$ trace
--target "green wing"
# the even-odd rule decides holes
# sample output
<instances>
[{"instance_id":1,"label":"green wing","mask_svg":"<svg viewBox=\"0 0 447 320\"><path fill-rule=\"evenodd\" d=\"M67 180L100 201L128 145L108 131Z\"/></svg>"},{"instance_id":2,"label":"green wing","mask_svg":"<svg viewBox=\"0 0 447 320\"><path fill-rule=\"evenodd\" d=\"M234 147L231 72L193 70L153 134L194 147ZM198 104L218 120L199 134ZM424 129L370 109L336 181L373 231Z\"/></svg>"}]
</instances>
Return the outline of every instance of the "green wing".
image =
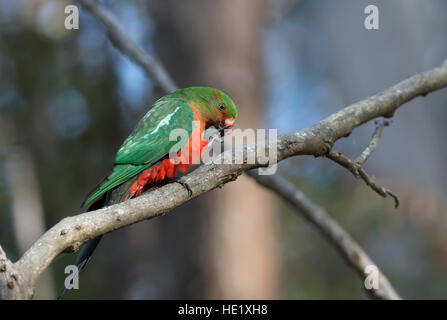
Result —
<instances>
[{"instance_id":1,"label":"green wing","mask_svg":"<svg viewBox=\"0 0 447 320\"><path fill-rule=\"evenodd\" d=\"M115 163L112 171L109 175L85 200L84 205L88 205L94 200L106 192L118 186L151 166L169 153L179 140L169 141L169 136L172 129L183 129L187 131L189 138L192 134L193 130L194 112L184 100L164 97L157 101L151 109L139 122L133 131L124 142L118 151L115 158ZM179 151L186 145L186 141L178 145L175 152Z\"/></svg>"}]
</instances>

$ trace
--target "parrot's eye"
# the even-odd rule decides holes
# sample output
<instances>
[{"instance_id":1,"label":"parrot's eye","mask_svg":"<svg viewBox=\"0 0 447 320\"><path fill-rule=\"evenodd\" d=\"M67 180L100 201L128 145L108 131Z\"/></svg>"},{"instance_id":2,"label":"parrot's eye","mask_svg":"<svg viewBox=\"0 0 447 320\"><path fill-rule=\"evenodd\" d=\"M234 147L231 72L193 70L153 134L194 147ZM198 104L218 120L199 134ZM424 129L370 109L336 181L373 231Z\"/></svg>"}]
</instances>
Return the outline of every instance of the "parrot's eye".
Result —
<instances>
[{"instance_id":1,"label":"parrot's eye","mask_svg":"<svg viewBox=\"0 0 447 320\"><path fill-rule=\"evenodd\" d=\"M219 108L222 112L225 108L225 104L223 104L219 106Z\"/></svg>"}]
</instances>

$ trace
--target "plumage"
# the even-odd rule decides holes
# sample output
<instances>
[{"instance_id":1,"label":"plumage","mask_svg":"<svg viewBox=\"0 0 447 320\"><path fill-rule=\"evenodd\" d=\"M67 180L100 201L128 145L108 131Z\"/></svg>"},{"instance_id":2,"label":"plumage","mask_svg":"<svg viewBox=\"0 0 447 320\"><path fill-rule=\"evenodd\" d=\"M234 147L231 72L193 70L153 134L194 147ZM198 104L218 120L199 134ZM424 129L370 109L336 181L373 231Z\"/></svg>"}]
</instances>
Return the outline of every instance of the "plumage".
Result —
<instances>
[{"instance_id":1,"label":"plumage","mask_svg":"<svg viewBox=\"0 0 447 320\"><path fill-rule=\"evenodd\" d=\"M208 127L228 118L234 119L238 114L232 100L224 93L216 89L205 87L191 87L176 91L159 99L140 121L118 150L112 171L106 179L86 199L83 205L89 205L96 199L108 191L114 188L152 166L164 158L178 142L169 140L169 134L174 129L185 129L191 138L194 128L194 121L200 121L200 135ZM186 143L178 146L178 150L172 150L178 152L185 147ZM218 108L223 104L227 110L223 112ZM163 181L166 175L162 174L159 179ZM184 165L179 165L184 170L188 168Z\"/></svg>"},{"instance_id":2,"label":"plumage","mask_svg":"<svg viewBox=\"0 0 447 320\"><path fill-rule=\"evenodd\" d=\"M221 129L231 128L237 115L237 110L232 100L224 93L216 89L207 87L190 87L178 90L159 99L138 123L133 131L125 140L117 152L111 172L87 197L83 204L91 210L97 209L112 202L124 201L137 196L146 190L162 183L168 179L173 179L178 171L185 173L192 165L197 162L203 149L209 141L202 140L204 130L211 126ZM100 240L99 237L90 241L85 245L78 258L76 264L80 270L85 266ZM175 129L182 129L186 131L188 137L187 141L180 140L170 141L170 133ZM169 152L177 153L179 162L174 162L169 156ZM116 199L112 199L114 191L119 191ZM121 188L126 188L122 193Z\"/></svg>"},{"instance_id":3,"label":"plumage","mask_svg":"<svg viewBox=\"0 0 447 320\"><path fill-rule=\"evenodd\" d=\"M99 196L119 185L151 166L165 156L178 141L169 141L169 132L174 128L185 129L190 135L192 132L192 123L194 119L194 112L185 101L177 99L162 98L155 103L153 107L140 121L134 130L124 142L116 154L114 166L112 171L104 182L92 193L86 199L84 205L88 205Z\"/></svg>"}]
</instances>

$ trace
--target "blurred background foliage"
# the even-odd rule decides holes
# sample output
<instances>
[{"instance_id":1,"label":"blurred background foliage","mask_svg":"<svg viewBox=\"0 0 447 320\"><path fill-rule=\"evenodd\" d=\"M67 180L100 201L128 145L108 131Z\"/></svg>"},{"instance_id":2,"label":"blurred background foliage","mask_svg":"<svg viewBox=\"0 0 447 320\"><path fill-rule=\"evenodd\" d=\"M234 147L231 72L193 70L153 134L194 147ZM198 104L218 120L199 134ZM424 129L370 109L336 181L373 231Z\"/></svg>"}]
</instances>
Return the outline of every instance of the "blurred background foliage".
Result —
<instances>
[{"instance_id":1,"label":"blurred background foliage","mask_svg":"<svg viewBox=\"0 0 447 320\"><path fill-rule=\"evenodd\" d=\"M240 113L247 117L262 113L260 127L275 128L281 133L311 125L343 107L384 89L411 75L436 66L447 57L447 2L440 0L413 0L373 1L380 9L380 31L369 31L364 28L364 9L370 1L243 0L247 5L234 11L228 5L221 12L217 1L207 5L205 1L117 1L99 1L116 14L126 33L147 51L161 59L180 86L207 85L222 88L232 95L231 85L224 88L209 75L208 70L221 70L242 92L250 82L260 108L239 106ZM46 230L66 216L81 213L80 205L86 194L109 170L118 146L161 92L157 91L141 69L124 57L109 43L104 27L80 7L80 30L66 30L64 8L72 2L60 0L0 0L0 114L3 128L0 147L0 243L14 260L23 253L19 245L21 235L32 231L17 228L16 204L25 203L28 196L19 192L35 192L34 206L41 207L43 222ZM391 200L381 198L345 170L325 159L302 157L281 162L279 171L331 214L363 247L386 274L398 292L405 298L447 298L447 179L446 110L447 93L445 89L410 102L396 113L391 126L385 129L381 143L366 165L368 171L400 196L401 205L396 211ZM208 268L217 254L207 244L215 233L208 224L215 210L213 205L221 189L176 209L174 213L121 230L107 236L81 278L81 290L67 294L67 298L193 298L228 297L208 288L215 286L215 278ZM260 297L295 299L336 298L367 298L356 274L317 231L278 199L271 197L273 217L271 240L277 252L265 258L274 262L269 274L272 280ZM242 64L233 68L219 62L232 55L240 56L237 45L219 48L219 31L229 23L242 30L233 37L245 37L244 27L254 9L260 18L254 20L252 33L259 35L254 51L241 59ZM71 263L75 257L66 255L56 260L37 290L37 298L52 298L63 282L65 265ZM367 145L375 126L368 123L335 145L339 150L354 157ZM23 154L31 162L37 181L35 190L19 189L28 181L14 184L13 167L18 165L11 154ZM260 74L258 82L249 81L242 75L253 70ZM25 216L25 224L31 229L37 225ZM250 270L245 270L241 279L250 278ZM222 16L222 19L212 19L204 26L207 17ZM245 62L256 66L245 70ZM224 187L229 190L237 181ZM253 270L263 265L250 265ZM236 211L239 203L231 203ZM238 286L230 280L226 285Z\"/></svg>"}]
</instances>

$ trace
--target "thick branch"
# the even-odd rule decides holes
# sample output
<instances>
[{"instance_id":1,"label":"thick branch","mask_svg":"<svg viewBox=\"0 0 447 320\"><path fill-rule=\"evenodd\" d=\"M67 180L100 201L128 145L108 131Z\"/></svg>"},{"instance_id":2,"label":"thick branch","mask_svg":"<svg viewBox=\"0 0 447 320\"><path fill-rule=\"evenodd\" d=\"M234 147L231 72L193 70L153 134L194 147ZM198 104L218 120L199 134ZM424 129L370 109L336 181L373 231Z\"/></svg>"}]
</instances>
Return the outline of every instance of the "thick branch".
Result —
<instances>
[{"instance_id":1,"label":"thick branch","mask_svg":"<svg viewBox=\"0 0 447 320\"><path fill-rule=\"evenodd\" d=\"M19 286L20 280L21 282L20 276L13 264L7 257L1 246L0 247L0 300L7 299L17 299L28 296L33 293L33 287L25 286Z\"/></svg>"},{"instance_id":2,"label":"thick branch","mask_svg":"<svg viewBox=\"0 0 447 320\"><path fill-rule=\"evenodd\" d=\"M335 246L351 267L355 269L364 282L368 275L365 271L367 267L372 265L378 267L362 249L339 224L328 215L325 210L314 203L309 199L292 184L285 179L278 175L268 176L263 176L259 175L250 170L248 174L260 184L273 191L294 207L324 235L329 239L329 243ZM401 299L392 286L384 274L379 269L379 288L366 290L368 294L372 295L375 299L381 299L392 300Z\"/></svg>"}]
</instances>

